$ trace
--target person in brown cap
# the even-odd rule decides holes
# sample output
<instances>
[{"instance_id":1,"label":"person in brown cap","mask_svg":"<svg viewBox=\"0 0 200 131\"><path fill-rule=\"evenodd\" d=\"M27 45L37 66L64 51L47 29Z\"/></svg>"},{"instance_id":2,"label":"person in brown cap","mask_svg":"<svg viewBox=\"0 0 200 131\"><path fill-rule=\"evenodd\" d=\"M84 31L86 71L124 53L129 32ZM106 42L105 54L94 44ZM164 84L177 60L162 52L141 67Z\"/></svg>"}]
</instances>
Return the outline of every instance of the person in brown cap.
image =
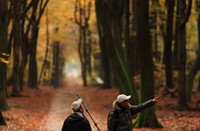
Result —
<instances>
[{"instance_id":1,"label":"person in brown cap","mask_svg":"<svg viewBox=\"0 0 200 131\"><path fill-rule=\"evenodd\" d=\"M82 105L82 100L81 98L79 99L78 100L73 102L71 106L71 108L74 112L67 117L64 122L62 129L62 131L91 131L90 123L89 123L88 119L84 116L83 111L84 113L84 108L83 110L81 103Z\"/></svg>"},{"instance_id":2,"label":"person in brown cap","mask_svg":"<svg viewBox=\"0 0 200 131\"><path fill-rule=\"evenodd\" d=\"M139 112L144 110L149 107L157 103L157 98L155 98L137 106L134 106L129 103L129 99L132 97L130 95L120 94L117 98L113 103L113 108L109 114L108 117L107 125L108 127L108 131L132 131L133 129L132 123L132 119L133 115Z\"/></svg>"}]
</instances>

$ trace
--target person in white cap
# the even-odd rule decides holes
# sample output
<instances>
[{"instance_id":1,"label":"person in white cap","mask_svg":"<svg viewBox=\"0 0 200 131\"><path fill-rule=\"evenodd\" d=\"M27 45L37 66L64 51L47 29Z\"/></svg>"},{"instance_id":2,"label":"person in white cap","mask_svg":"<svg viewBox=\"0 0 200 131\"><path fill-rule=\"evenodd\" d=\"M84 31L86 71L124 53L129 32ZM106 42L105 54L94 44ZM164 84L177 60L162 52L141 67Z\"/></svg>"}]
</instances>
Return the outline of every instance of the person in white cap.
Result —
<instances>
[{"instance_id":1,"label":"person in white cap","mask_svg":"<svg viewBox=\"0 0 200 131\"><path fill-rule=\"evenodd\" d=\"M71 108L74 112L67 117L64 122L62 129L62 131L91 131L90 123L89 123L88 119L84 116L83 111L84 113L84 110L81 104L82 104L82 100L81 98L79 99L78 100L73 102L71 106Z\"/></svg>"},{"instance_id":2,"label":"person in white cap","mask_svg":"<svg viewBox=\"0 0 200 131\"><path fill-rule=\"evenodd\" d=\"M132 119L133 115L157 103L157 98L155 98L144 103L136 106L131 105L129 102L129 100L131 97L130 95L120 94L117 98L113 103L113 108L109 114L107 123L108 131L131 131L133 130Z\"/></svg>"}]
</instances>

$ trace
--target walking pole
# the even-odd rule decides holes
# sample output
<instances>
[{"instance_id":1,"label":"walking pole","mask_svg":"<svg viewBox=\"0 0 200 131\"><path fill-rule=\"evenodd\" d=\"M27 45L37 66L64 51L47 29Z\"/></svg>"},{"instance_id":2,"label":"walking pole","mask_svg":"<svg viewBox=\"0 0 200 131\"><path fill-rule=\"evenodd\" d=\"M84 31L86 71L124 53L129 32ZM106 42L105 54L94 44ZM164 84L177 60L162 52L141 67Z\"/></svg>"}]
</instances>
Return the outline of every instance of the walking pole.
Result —
<instances>
[{"instance_id":1,"label":"walking pole","mask_svg":"<svg viewBox=\"0 0 200 131\"><path fill-rule=\"evenodd\" d=\"M92 117L88 110L83 102L82 103L86 111L92 120L94 124L98 130L99 131L100 131L99 126L98 128L97 124ZM77 97L80 98L80 97L77 93Z\"/></svg>"}]
</instances>

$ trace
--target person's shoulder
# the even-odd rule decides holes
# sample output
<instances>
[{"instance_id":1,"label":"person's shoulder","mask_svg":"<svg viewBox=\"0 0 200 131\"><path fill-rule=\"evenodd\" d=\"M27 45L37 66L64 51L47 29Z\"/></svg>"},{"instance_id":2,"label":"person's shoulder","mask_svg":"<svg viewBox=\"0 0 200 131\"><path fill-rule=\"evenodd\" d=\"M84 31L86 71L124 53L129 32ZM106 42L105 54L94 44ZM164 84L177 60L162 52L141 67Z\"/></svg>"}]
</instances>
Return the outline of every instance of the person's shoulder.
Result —
<instances>
[{"instance_id":1,"label":"person's shoulder","mask_svg":"<svg viewBox=\"0 0 200 131\"><path fill-rule=\"evenodd\" d=\"M70 118L74 117L75 113L72 113L68 115L66 119L72 119Z\"/></svg>"},{"instance_id":2,"label":"person's shoulder","mask_svg":"<svg viewBox=\"0 0 200 131\"><path fill-rule=\"evenodd\" d=\"M112 109L109 113L108 116L113 116L118 114L118 111L116 109Z\"/></svg>"}]
</instances>

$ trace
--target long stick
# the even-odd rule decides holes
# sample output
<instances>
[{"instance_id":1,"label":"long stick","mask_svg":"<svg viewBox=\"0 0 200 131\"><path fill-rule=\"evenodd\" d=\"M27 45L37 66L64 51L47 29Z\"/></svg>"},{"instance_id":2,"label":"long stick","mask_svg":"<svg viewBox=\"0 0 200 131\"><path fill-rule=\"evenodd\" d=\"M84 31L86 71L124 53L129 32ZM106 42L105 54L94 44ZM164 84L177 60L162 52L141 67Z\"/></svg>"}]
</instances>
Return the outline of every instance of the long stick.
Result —
<instances>
[{"instance_id":1,"label":"long stick","mask_svg":"<svg viewBox=\"0 0 200 131\"><path fill-rule=\"evenodd\" d=\"M92 117L88 110L83 102L82 103L86 111L92 120L94 124L98 130L99 131L100 131L99 126L98 128L97 124ZM80 98L80 97L77 93L77 97Z\"/></svg>"}]
</instances>

